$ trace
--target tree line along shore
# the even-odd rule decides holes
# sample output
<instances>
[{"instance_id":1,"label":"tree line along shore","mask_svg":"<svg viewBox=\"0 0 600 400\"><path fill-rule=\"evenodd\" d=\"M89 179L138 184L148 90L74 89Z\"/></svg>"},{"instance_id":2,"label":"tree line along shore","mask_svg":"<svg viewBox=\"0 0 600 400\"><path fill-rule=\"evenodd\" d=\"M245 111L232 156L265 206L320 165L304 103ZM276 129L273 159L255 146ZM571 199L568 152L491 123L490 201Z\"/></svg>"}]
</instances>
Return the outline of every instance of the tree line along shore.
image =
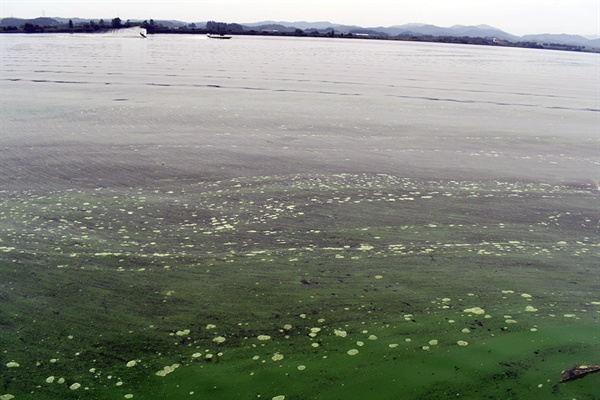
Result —
<instances>
[{"instance_id":1,"label":"tree line along shore","mask_svg":"<svg viewBox=\"0 0 600 400\"><path fill-rule=\"evenodd\" d=\"M118 17L108 21L101 19L74 23L71 19L64 23L48 18L40 18L17 25L10 25L4 24L0 28L0 33L100 33L119 29L136 27L145 28L148 34L217 34L240 35L277 36L308 37L321 37L372 40L388 40L464 44L477 45L511 47L587 52L599 53L600 49L581 46L557 43L540 43L528 41L513 42L487 37L467 37L402 34L394 36L384 35L374 31L366 33L340 33L333 28L304 30L297 28L290 30L261 29L259 26L255 29L240 24L208 21L205 26L200 27L193 23L182 26L170 26L153 20L135 21L123 21Z\"/></svg>"}]
</instances>

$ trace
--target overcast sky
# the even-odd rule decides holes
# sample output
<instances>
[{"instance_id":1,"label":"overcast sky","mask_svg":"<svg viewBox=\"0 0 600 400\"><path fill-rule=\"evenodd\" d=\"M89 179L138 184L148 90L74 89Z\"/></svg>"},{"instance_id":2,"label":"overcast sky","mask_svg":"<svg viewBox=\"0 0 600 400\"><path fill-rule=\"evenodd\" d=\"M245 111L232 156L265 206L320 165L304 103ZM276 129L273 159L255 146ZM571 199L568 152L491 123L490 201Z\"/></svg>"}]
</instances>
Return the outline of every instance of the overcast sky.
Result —
<instances>
[{"instance_id":1,"label":"overcast sky","mask_svg":"<svg viewBox=\"0 0 600 400\"><path fill-rule=\"evenodd\" d=\"M109 19L119 16L122 20L133 19L172 19L190 22L200 22L210 20L241 23L258 22L267 20L282 21L327 21L335 23L369 27L399 25L410 23L424 23L447 27L457 24L466 25L487 24L516 35L539 33L563 33L589 35L600 35L600 0L273 0L256 1L252 0L176 0L168 1L138 0L0 0L0 17L34 18L39 16L72 18Z\"/></svg>"}]
</instances>

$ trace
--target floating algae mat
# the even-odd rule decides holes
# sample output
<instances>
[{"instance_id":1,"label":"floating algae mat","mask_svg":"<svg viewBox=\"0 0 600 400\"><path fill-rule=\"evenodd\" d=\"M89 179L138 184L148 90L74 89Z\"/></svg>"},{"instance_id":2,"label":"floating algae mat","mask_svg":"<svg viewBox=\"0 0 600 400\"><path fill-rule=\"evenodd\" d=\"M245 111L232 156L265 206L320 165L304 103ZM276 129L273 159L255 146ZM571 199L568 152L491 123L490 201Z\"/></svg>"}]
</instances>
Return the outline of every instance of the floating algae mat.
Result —
<instances>
[{"instance_id":1,"label":"floating algae mat","mask_svg":"<svg viewBox=\"0 0 600 400\"><path fill-rule=\"evenodd\" d=\"M595 376L559 385L562 370L582 362L592 363L598 348L597 319L600 307L594 275L598 246L591 238L598 226L589 207L598 197L589 190L529 184L435 181L422 182L388 175L343 174L241 178L155 190L140 189L118 190L100 189L61 193L10 193L3 204L2 274L2 381L6 392L18 398L269 398L397 398L399 392L407 398L511 398L591 395L598 382ZM525 218L517 212L525 199L536 204L539 213ZM490 198L494 200L494 218L481 219ZM452 212L459 206L472 211L459 217ZM559 207L571 203L568 213Z\"/></svg>"}]
</instances>

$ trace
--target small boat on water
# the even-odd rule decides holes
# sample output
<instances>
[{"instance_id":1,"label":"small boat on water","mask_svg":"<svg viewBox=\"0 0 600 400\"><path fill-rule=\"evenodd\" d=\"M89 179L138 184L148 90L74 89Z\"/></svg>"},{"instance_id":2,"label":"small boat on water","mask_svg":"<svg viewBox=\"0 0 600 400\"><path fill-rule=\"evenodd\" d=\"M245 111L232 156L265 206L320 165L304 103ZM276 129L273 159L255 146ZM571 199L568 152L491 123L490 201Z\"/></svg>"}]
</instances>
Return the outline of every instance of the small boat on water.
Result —
<instances>
[{"instance_id":1,"label":"small boat on water","mask_svg":"<svg viewBox=\"0 0 600 400\"><path fill-rule=\"evenodd\" d=\"M233 36L221 34L207 34L208 37L214 39L231 39L232 37Z\"/></svg>"}]
</instances>

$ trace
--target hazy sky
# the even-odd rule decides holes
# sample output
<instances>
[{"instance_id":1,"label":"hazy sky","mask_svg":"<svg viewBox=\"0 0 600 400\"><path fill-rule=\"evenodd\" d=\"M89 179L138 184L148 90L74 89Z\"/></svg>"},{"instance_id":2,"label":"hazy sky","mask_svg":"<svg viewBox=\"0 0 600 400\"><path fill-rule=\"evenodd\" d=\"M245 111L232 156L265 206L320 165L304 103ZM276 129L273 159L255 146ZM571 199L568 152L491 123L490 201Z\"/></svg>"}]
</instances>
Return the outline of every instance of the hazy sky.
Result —
<instances>
[{"instance_id":1,"label":"hazy sky","mask_svg":"<svg viewBox=\"0 0 600 400\"><path fill-rule=\"evenodd\" d=\"M138 0L0 0L0 17L32 18L44 15L48 17L75 17L95 19L111 19L118 16L122 19L174 19L189 22L198 22L210 20L243 23L269 20L282 21L323 21L368 27L399 25L407 23L425 23L448 27L456 24L467 25L487 24L517 35L540 33L600 34L600 0L277 0L176 0L168 1Z\"/></svg>"}]
</instances>

